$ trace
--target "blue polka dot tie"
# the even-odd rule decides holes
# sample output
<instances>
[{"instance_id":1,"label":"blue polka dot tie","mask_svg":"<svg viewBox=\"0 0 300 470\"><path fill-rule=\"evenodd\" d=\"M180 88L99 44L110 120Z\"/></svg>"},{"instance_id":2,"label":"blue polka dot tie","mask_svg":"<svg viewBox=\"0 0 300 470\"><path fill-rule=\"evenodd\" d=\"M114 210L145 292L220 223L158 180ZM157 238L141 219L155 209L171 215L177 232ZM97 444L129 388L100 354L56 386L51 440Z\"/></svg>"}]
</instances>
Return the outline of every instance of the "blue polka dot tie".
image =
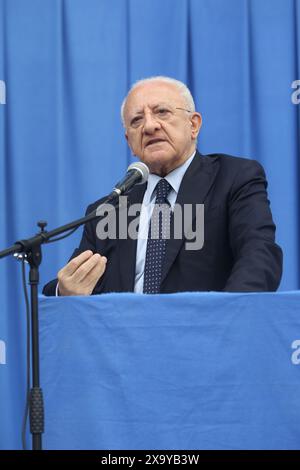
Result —
<instances>
[{"instance_id":1,"label":"blue polka dot tie","mask_svg":"<svg viewBox=\"0 0 300 470\"><path fill-rule=\"evenodd\" d=\"M144 293L153 294L160 292L160 288L162 273L163 263L166 251L166 246L170 233L170 225L171 209L167 197L172 188L168 181L162 178L158 183L156 187L156 199L149 226L145 263L143 291Z\"/></svg>"}]
</instances>

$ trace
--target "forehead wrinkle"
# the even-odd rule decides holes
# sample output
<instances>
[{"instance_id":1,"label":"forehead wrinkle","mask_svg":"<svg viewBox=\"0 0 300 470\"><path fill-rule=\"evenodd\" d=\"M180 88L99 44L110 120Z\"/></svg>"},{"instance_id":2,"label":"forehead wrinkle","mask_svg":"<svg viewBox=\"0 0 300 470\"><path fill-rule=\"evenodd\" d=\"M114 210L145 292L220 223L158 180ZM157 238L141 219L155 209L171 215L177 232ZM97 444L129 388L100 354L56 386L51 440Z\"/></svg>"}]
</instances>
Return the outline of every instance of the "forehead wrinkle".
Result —
<instances>
[{"instance_id":1,"label":"forehead wrinkle","mask_svg":"<svg viewBox=\"0 0 300 470\"><path fill-rule=\"evenodd\" d=\"M150 108L148 109L152 110L161 106L170 106L170 103L165 102L161 101L154 104L152 105L146 104L140 108L142 109L140 110L138 109L133 111L132 114L135 115L139 114L143 114L145 108Z\"/></svg>"}]
</instances>

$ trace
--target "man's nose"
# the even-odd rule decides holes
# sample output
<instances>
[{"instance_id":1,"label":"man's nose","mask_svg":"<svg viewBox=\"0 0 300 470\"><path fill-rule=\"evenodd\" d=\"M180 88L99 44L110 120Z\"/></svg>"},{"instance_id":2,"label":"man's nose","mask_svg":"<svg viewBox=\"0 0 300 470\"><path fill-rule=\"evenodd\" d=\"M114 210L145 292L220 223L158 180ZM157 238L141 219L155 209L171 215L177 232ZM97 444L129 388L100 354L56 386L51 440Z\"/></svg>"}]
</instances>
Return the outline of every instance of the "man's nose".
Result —
<instances>
[{"instance_id":1,"label":"man's nose","mask_svg":"<svg viewBox=\"0 0 300 470\"><path fill-rule=\"evenodd\" d=\"M144 118L144 122L143 131L147 134L152 133L159 129L160 129L160 124L158 120L157 121L151 111L147 111L149 112L145 112Z\"/></svg>"}]
</instances>

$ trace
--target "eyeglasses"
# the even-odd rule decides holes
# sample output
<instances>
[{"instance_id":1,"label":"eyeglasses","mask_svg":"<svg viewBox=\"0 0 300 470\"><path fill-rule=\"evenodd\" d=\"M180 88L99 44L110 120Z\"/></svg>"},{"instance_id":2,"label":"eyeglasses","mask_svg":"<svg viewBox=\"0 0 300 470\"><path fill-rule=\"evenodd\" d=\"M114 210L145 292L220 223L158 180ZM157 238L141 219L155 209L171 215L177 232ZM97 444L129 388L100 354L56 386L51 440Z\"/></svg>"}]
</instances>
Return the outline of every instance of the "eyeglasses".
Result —
<instances>
[{"instance_id":1,"label":"eyeglasses","mask_svg":"<svg viewBox=\"0 0 300 470\"><path fill-rule=\"evenodd\" d=\"M173 108L170 106L162 105L158 105L151 109L151 116L157 121L165 122L169 121L173 118L176 113L176 110L181 110L189 113L193 112L185 108L177 107ZM128 126L133 129L137 129L145 125L145 115L141 113L142 114L138 114L132 118Z\"/></svg>"}]
</instances>

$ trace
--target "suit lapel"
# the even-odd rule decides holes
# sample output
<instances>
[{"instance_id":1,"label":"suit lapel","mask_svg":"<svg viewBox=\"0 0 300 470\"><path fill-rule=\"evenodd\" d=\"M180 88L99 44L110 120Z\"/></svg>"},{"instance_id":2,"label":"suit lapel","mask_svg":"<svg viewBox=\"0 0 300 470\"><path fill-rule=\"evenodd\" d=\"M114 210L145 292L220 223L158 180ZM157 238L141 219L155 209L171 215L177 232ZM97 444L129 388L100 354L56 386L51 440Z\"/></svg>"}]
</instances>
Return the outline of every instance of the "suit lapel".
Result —
<instances>
[{"instance_id":1,"label":"suit lapel","mask_svg":"<svg viewBox=\"0 0 300 470\"><path fill-rule=\"evenodd\" d=\"M219 167L218 162L218 158L212 158L200 155L197 151L195 156L187 170L182 180L178 194L176 204L180 204L183 215L183 210L184 204L191 204L194 209L195 204L203 204L208 193L215 179ZM168 241L165 260L162 275L162 283L168 273L179 251L184 240L184 233L181 239L176 239L172 238Z\"/></svg>"}]
</instances>

